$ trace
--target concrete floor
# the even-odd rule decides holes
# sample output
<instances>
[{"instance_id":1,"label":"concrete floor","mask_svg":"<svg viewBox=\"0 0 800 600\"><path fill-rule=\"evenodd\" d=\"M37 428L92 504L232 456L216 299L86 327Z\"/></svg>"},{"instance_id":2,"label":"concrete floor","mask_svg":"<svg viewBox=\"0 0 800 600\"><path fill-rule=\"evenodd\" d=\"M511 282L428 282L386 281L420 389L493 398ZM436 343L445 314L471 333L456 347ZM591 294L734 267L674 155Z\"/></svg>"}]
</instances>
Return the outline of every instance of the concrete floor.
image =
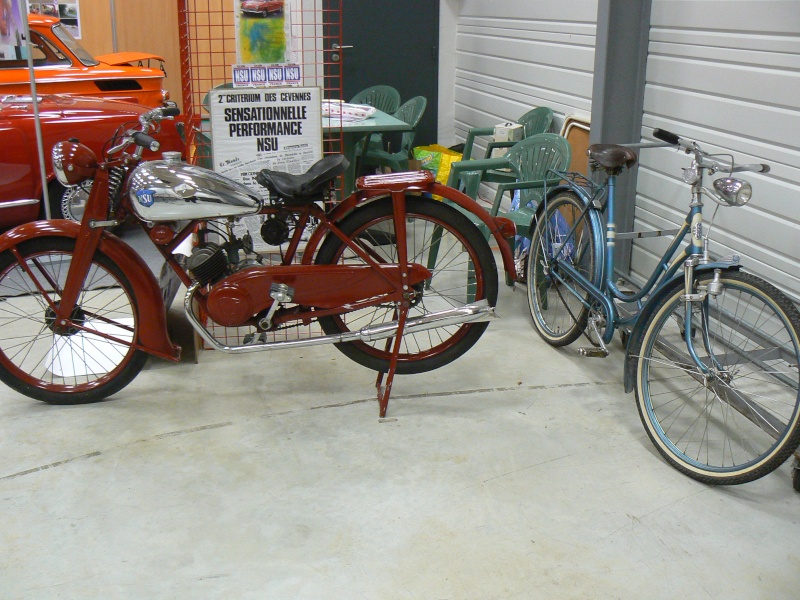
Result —
<instances>
[{"instance_id":1,"label":"concrete floor","mask_svg":"<svg viewBox=\"0 0 800 600\"><path fill-rule=\"evenodd\" d=\"M105 403L72 407L47 406L0 387L0 599L17 599L419 599L434 600L570 598L797 598L800 587L800 496L792 489L789 463L763 480L733 488L712 488L682 476L659 457L640 424L632 396L623 394L620 344L607 359L580 359L574 348L558 351L540 341L529 322L523 291L502 288L497 319L474 349L450 366L424 375L397 377L387 420L379 421L373 393L374 375L330 347L234 356L205 351L176 365L154 360L130 386ZM170 319L178 329L184 323L175 308Z\"/></svg>"}]
</instances>

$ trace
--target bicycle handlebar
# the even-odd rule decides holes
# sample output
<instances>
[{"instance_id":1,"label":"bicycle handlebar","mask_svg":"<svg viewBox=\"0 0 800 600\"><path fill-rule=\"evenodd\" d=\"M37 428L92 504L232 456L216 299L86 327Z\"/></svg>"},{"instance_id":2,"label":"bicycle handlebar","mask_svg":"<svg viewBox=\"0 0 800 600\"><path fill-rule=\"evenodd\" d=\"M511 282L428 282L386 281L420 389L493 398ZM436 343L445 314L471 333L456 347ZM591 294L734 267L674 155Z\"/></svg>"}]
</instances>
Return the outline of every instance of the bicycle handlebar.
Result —
<instances>
[{"instance_id":1,"label":"bicycle handlebar","mask_svg":"<svg viewBox=\"0 0 800 600\"><path fill-rule=\"evenodd\" d=\"M715 159L701 149L697 143L689 140L686 140L671 132L656 127L653 131L654 137L673 146L679 147L683 149L688 153L693 153L699 165L704 168L711 168L715 170L725 170L731 172L745 172L743 171L766 173L770 172L770 166L763 163L738 165L738 166Z\"/></svg>"}]
</instances>

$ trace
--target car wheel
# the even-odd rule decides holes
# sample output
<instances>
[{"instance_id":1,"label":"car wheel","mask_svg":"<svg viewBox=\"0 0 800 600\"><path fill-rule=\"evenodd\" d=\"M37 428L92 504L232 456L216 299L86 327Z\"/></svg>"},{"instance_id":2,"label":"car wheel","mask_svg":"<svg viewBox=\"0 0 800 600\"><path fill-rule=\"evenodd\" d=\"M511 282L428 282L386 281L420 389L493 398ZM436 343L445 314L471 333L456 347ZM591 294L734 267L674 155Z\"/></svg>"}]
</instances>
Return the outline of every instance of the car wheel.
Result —
<instances>
[{"instance_id":1,"label":"car wheel","mask_svg":"<svg viewBox=\"0 0 800 600\"><path fill-rule=\"evenodd\" d=\"M50 203L51 218L56 219L67 219L80 222L83 216L87 199L92 186L92 180L89 180L77 186L65 187L56 181L51 182L48 188Z\"/></svg>"}]
</instances>

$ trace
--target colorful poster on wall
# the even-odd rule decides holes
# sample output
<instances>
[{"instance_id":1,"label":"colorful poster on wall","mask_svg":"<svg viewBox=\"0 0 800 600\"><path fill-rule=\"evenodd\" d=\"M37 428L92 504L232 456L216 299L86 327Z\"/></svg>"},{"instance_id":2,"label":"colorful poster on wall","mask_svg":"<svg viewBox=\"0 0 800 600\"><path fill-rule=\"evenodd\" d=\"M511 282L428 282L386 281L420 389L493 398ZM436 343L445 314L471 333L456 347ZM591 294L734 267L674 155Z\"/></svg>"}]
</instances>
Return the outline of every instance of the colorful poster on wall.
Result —
<instances>
[{"instance_id":1,"label":"colorful poster on wall","mask_svg":"<svg viewBox=\"0 0 800 600\"><path fill-rule=\"evenodd\" d=\"M0 0L0 59L5 60L17 60L25 58L22 48L24 44L23 33L24 31L20 6L23 0Z\"/></svg>"},{"instance_id":2,"label":"colorful poster on wall","mask_svg":"<svg viewBox=\"0 0 800 600\"><path fill-rule=\"evenodd\" d=\"M237 62L241 64L275 64L289 62L291 50L290 0L233 0L236 14L235 20L237 40Z\"/></svg>"},{"instance_id":3,"label":"colorful poster on wall","mask_svg":"<svg viewBox=\"0 0 800 600\"><path fill-rule=\"evenodd\" d=\"M27 0L28 12L32 14L41 14L47 16L58 17L65 28L69 31L71 35L77 39L81 38L79 7L79 0L68 0L60 2L51 2L45 1Z\"/></svg>"},{"instance_id":4,"label":"colorful poster on wall","mask_svg":"<svg viewBox=\"0 0 800 600\"><path fill-rule=\"evenodd\" d=\"M237 65L233 66L232 79L235 87L284 86L301 84L301 70L299 65L292 64L293 46L291 19L291 0L233 0L235 13L235 26L237 45Z\"/></svg>"}]
</instances>

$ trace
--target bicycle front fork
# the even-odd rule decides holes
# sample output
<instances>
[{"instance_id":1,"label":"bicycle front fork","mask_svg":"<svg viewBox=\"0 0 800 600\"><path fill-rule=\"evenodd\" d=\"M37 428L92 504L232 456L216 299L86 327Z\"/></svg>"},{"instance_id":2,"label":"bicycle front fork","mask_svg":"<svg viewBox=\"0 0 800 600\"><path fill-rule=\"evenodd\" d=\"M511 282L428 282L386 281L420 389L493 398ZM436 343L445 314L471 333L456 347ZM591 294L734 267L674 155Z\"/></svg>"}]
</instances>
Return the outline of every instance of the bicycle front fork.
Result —
<instances>
[{"instance_id":1,"label":"bicycle front fork","mask_svg":"<svg viewBox=\"0 0 800 600\"><path fill-rule=\"evenodd\" d=\"M705 285L698 284L695 289L694 269L700 262L700 256L694 255L684 261L685 292L682 298L685 304L684 337L690 357L703 374L707 376L711 373L712 369L718 373L725 370L717 360L711 346L709 335L709 302L709 297L714 298L723 292L723 285L721 281L721 269L714 269L713 279ZM700 328L704 347L709 358L708 364L702 361L697 354L694 343L694 335L697 325L694 320L695 306L699 309Z\"/></svg>"}]
</instances>

